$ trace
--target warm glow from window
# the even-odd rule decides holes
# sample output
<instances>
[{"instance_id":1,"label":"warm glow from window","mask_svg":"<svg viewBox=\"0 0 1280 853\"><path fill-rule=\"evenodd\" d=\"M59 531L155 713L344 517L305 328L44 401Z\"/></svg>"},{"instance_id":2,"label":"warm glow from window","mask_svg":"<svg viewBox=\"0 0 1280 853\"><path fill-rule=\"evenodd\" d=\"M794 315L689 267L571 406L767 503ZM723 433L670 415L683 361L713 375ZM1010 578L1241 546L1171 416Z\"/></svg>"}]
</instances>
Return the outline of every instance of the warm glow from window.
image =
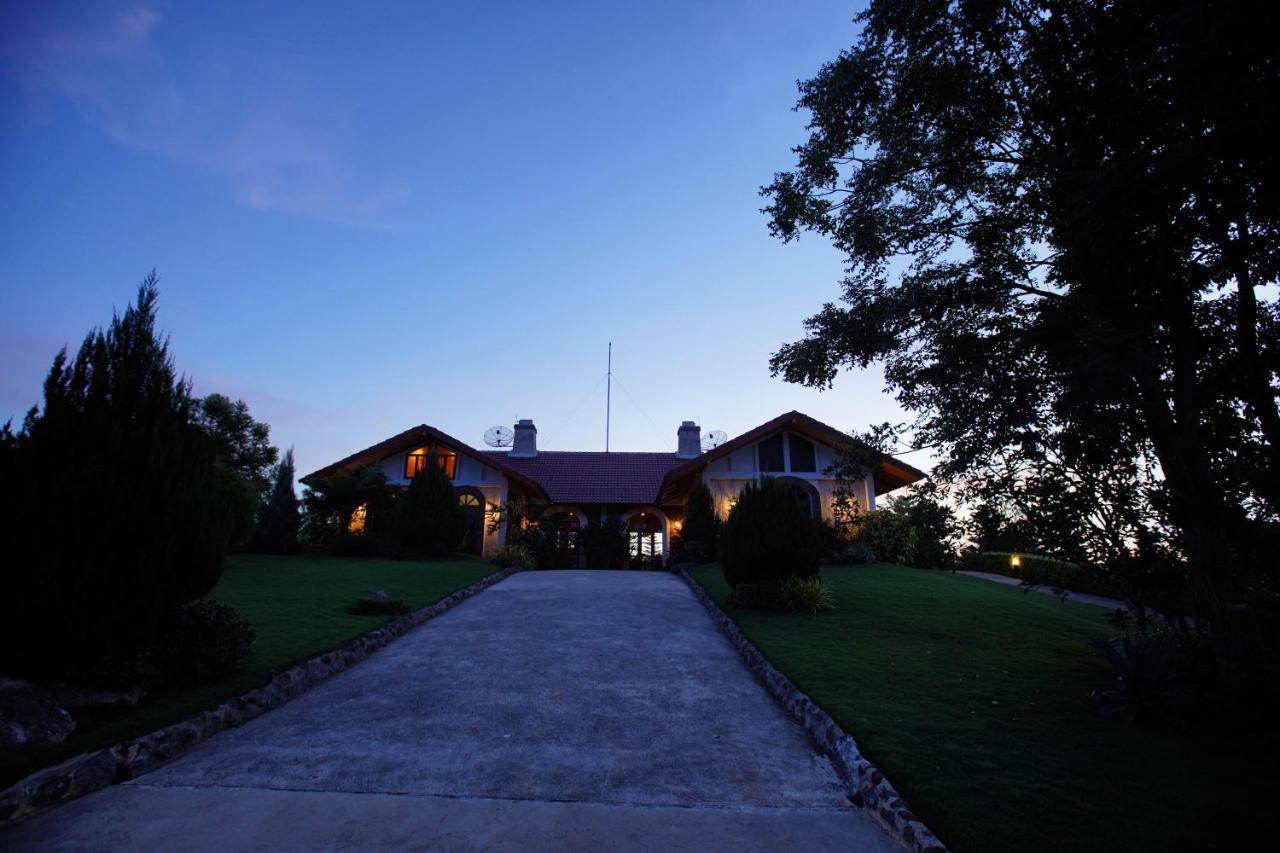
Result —
<instances>
[{"instance_id":1,"label":"warm glow from window","mask_svg":"<svg viewBox=\"0 0 1280 853\"><path fill-rule=\"evenodd\" d=\"M1012 554L1010 558L1010 566L1012 569L1016 569L1020 568L1021 564L1020 556L1016 554Z\"/></svg>"},{"instance_id":2,"label":"warm glow from window","mask_svg":"<svg viewBox=\"0 0 1280 853\"><path fill-rule=\"evenodd\" d=\"M460 494L458 500L459 505L466 507L480 507L480 500L476 496L469 494Z\"/></svg>"},{"instance_id":3,"label":"warm glow from window","mask_svg":"<svg viewBox=\"0 0 1280 853\"><path fill-rule=\"evenodd\" d=\"M361 504L353 511L348 523L347 529L349 533L356 534L361 534L364 532L367 515L367 504Z\"/></svg>"},{"instance_id":4,"label":"warm glow from window","mask_svg":"<svg viewBox=\"0 0 1280 853\"><path fill-rule=\"evenodd\" d=\"M453 451L438 445L434 447L425 446L409 451L406 457L405 478L412 479L425 465L433 449L436 455L437 464L449 479L454 479L456 471L457 454Z\"/></svg>"}]
</instances>

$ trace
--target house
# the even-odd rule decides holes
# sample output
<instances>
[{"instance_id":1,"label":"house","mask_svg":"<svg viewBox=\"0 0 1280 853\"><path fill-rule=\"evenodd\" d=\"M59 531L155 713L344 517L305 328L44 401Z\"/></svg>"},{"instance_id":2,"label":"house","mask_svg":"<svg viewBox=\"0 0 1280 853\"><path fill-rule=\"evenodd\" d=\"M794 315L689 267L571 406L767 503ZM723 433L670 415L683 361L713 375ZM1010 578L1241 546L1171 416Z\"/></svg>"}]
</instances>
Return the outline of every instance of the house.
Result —
<instances>
[{"instance_id":1,"label":"house","mask_svg":"<svg viewBox=\"0 0 1280 853\"><path fill-rule=\"evenodd\" d=\"M793 410L704 452L699 425L687 420L677 429L677 452L644 452L550 451L537 448L537 429L532 420L518 421L510 449L480 451L428 425L416 426L301 478L304 484L314 484L339 470L374 465L381 467L390 486L403 488L432 457L450 478L466 515L468 533L464 548L484 556L503 545L506 530L491 522L498 507L520 498L547 504L547 515L555 520L567 544L576 541L576 531L612 514L627 527L633 554L665 558L681 525L690 492L701 481L709 486L717 513L724 518L744 485L763 476L777 476L790 485L812 516L832 521L837 480L825 473L841 451L853 441L847 434ZM877 497L926 477L923 472L891 456L884 456L871 476L853 488L861 508L874 509Z\"/></svg>"}]
</instances>

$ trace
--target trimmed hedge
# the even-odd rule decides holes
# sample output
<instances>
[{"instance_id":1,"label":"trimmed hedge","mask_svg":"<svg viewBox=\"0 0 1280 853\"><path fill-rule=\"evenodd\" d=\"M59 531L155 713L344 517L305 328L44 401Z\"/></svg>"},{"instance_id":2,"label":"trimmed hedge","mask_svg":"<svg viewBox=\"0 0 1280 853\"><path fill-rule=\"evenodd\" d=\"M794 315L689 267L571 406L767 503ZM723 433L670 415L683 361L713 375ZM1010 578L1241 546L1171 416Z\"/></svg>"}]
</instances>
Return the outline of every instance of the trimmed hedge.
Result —
<instances>
[{"instance_id":1,"label":"trimmed hedge","mask_svg":"<svg viewBox=\"0 0 1280 853\"><path fill-rule=\"evenodd\" d=\"M1016 578L1030 584L1055 589L1113 597L1119 597L1119 590L1105 569L1091 564L1077 564L1039 555L1018 553L1021 563L1017 570L1010 566L1011 552L972 552L964 556L963 563L964 569L988 572Z\"/></svg>"}]
</instances>

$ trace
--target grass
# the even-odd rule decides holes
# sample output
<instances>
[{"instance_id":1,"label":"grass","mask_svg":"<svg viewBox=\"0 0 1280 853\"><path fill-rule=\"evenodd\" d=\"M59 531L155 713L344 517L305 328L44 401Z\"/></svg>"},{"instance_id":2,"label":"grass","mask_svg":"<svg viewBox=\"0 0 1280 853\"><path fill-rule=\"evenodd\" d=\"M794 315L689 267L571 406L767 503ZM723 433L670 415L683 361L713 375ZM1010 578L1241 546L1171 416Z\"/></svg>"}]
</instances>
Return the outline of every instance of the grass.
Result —
<instances>
[{"instance_id":1,"label":"grass","mask_svg":"<svg viewBox=\"0 0 1280 853\"><path fill-rule=\"evenodd\" d=\"M714 564L692 573L769 659L832 716L887 775L915 812L955 851L1011 851L1228 850L1233 825L1261 817L1245 795L1246 779L1261 769L1274 778L1276 739L1221 730L1150 728L1098 720L1086 697L1104 678L1094 666L1099 657L1088 641L1113 635L1106 610L958 575L881 565L824 568L823 577L836 596L836 611L812 615L737 609L725 602L730 590Z\"/></svg>"},{"instance_id":2,"label":"grass","mask_svg":"<svg viewBox=\"0 0 1280 853\"><path fill-rule=\"evenodd\" d=\"M461 557L429 562L394 561L375 558L342 558L307 555L288 556L236 555L228 558L221 582L208 597L232 606L254 626L257 635L246 664L232 677L219 683L153 693L133 708L115 712L75 714L77 728L67 740L56 746L0 755L0 789L29 774L83 752L105 747L181 720L264 683L275 673L335 648L387 621L391 616L355 615L348 611L358 597L382 588L414 609L427 606L497 570L479 558Z\"/></svg>"}]
</instances>

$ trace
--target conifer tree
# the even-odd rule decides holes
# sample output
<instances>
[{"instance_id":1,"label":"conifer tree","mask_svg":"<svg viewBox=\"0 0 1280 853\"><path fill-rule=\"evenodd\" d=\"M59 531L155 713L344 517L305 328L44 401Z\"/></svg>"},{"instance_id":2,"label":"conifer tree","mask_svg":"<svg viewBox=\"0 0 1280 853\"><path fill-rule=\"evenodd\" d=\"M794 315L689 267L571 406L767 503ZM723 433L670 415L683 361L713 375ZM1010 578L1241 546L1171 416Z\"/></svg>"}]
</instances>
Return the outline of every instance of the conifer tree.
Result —
<instances>
[{"instance_id":1,"label":"conifer tree","mask_svg":"<svg viewBox=\"0 0 1280 853\"><path fill-rule=\"evenodd\" d=\"M203 595L216 585L222 570L230 500L214 470L215 452L208 435L194 423L189 381L176 375L167 340L156 332L157 277L152 272L139 287L136 301L106 327L89 333L73 360L60 351L45 381L43 407L33 407L17 435L6 430L4 445L4 503L0 526L9 554L1 569L5 592L0 598L0 663L21 671L43 671L92 660L110 650L153 635L172 610Z\"/></svg>"},{"instance_id":2,"label":"conifer tree","mask_svg":"<svg viewBox=\"0 0 1280 853\"><path fill-rule=\"evenodd\" d=\"M267 553L293 553L298 549L299 513L299 502L294 489L295 467L293 457L293 448L289 448L275 467L274 478L271 488L259 510L255 538L258 549Z\"/></svg>"}]
</instances>

